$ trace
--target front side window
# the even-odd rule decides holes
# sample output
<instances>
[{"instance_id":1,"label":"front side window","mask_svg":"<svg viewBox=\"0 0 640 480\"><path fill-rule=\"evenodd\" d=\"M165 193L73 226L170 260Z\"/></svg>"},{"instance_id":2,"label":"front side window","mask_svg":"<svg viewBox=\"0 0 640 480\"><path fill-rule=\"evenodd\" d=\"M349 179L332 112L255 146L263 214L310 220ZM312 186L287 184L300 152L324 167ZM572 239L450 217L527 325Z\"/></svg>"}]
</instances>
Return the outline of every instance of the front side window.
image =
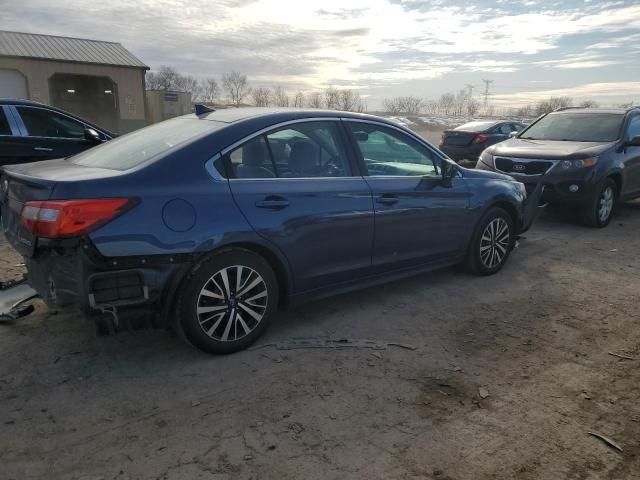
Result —
<instances>
[{"instance_id":1,"label":"front side window","mask_svg":"<svg viewBox=\"0 0 640 480\"><path fill-rule=\"evenodd\" d=\"M26 107L16 107L28 132L29 136L34 137L41 137L64 138L80 139L84 138L84 132L85 126L81 123L58 113L40 108Z\"/></svg>"},{"instance_id":2,"label":"front side window","mask_svg":"<svg viewBox=\"0 0 640 480\"><path fill-rule=\"evenodd\" d=\"M369 176L437 176L439 171L430 151L408 136L392 129L379 126L361 123L349 123L349 127L356 141L368 172Z\"/></svg>"},{"instance_id":3,"label":"front side window","mask_svg":"<svg viewBox=\"0 0 640 480\"><path fill-rule=\"evenodd\" d=\"M235 178L303 178L326 177L344 177L350 175L349 162L335 122L319 121L293 124L253 138L228 154L228 161Z\"/></svg>"},{"instance_id":4,"label":"front side window","mask_svg":"<svg viewBox=\"0 0 640 480\"><path fill-rule=\"evenodd\" d=\"M613 142L620 137L621 129L624 118L624 114L606 113L551 113L527 129L520 138L524 139L587 142Z\"/></svg>"},{"instance_id":5,"label":"front side window","mask_svg":"<svg viewBox=\"0 0 640 480\"><path fill-rule=\"evenodd\" d=\"M626 133L625 140L630 140L635 137L640 135L640 115L635 115L630 121Z\"/></svg>"},{"instance_id":6,"label":"front side window","mask_svg":"<svg viewBox=\"0 0 640 480\"><path fill-rule=\"evenodd\" d=\"M4 110L0 105L0 135L12 135L12 132L9 124L4 112Z\"/></svg>"}]
</instances>

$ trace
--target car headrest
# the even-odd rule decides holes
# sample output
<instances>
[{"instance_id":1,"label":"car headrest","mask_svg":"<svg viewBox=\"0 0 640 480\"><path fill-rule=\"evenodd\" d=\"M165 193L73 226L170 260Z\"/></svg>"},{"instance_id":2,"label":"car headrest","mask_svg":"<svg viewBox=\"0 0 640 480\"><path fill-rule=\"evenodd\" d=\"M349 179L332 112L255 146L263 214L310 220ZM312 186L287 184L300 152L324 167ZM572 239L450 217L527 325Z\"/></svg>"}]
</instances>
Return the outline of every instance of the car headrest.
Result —
<instances>
[{"instance_id":1,"label":"car headrest","mask_svg":"<svg viewBox=\"0 0 640 480\"><path fill-rule=\"evenodd\" d=\"M294 144L291 150L289 158L289 168L294 172L309 172L317 167L316 156L316 150L312 144L305 141L299 141Z\"/></svg>"},{"instance_id":2,"label":"car headrest","mask_svg":"<svg viewBox=\"0 0 640 480\"><path fill-rule=\"evenodd\" d=\"M267 153L265 144L261 141L252 141L245 145L242 149L242 164L248 166L262 166L267 158Z\"/></svg>"}]
</instances>

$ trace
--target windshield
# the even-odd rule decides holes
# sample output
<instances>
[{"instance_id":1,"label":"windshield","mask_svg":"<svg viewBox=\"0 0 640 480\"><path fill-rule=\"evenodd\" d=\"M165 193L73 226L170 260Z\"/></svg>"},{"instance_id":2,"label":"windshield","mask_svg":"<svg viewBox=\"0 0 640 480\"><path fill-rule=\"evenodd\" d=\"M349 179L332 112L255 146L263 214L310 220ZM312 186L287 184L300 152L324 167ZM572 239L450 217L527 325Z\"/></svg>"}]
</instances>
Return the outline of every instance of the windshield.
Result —
<instances>
[{"instance_id":1,"label":"windshield","mask_svg":"<svg viewBox=\"0 0 640 480\"><path fill-rule=\"evenodd\" d=\"M203 120L176 118L144 128L107 142L70 158L70 162L85 166L118 170L126 170L139 165L165 152L178 145L207 132L212 132L225 124Z\"/></svg>"},{"instance_id":2,"label":"windshield","mask_svg":"<svg viewBox=\"0 0 640 480\"><path fill-rule=\"evenodd\" d=\"M453 130L472 131L482 131L496 124L496 122L492 121L478 121L476 122L470 122L457 127Z\"/></svg>"},{"instance_id":3,"label":"windshield","mask_svg":"<svg viewBox=\"0 0 640 480\"><path fill-rule=\"evenodd\" d=\"M541 140L576 141L581 142L611 142L616 140L620 133L624 115L612 113L564 113L560 114L551 114L545 117L525 131L520 138L524 139Z\"/></svg>"}]
</instances>

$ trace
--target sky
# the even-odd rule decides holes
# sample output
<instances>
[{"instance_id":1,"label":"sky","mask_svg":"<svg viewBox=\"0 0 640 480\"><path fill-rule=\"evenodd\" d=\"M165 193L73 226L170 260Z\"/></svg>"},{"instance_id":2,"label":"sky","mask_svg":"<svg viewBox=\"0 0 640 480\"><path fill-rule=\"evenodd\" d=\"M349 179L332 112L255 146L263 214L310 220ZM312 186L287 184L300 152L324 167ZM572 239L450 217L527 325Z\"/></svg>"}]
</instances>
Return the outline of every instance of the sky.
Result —
<instances>
[{"instance_id":1,"label":"sky","mask_svg":"<svg viewBox=\"0 0 640 480\"><path fill-rule=\"evenodd\" d=\"M554 96L571 96L576 100L593 99L605 106L640 100L640 0L603 1L591 0L538 1L480 0L212 0L110 0L104 3L83 0L0 0L0 29L120 42L153 69L168 64L182 73L201 78L236 70L246 74L252 87L282 85L291 92L320 90L328 86L357 89L371 111L379 107L383 98L412 94L428 99L472 86L473 95L482 100L485 79L491 80L490 101L497 106L520 106Z\"/></svg>"}]
</instances>

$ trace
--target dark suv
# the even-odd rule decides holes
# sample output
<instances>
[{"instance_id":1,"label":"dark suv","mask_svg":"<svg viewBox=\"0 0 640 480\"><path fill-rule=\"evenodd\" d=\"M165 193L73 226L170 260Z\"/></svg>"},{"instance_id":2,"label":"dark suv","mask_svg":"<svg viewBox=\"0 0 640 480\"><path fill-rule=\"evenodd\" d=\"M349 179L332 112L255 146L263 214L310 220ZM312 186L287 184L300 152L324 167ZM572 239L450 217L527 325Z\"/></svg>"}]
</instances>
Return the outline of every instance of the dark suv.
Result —
<instances>
[{"instance_id":1,"label":"dark suv","mask_svg":"<svg viewBox=\"0 0 640 480\"><path fill-rule=\"evenodd\" d=\"M86 150L114 137L114 134L70 113L51 106L27 100L5 99L0 99L0 166L67 157Z\"/></svg>"},{"instance_id":2,"label":"dark suv","mask_svg":"<svg viewBox=\"0 0 640 480\"><path fill-rule=\"evenodd\" d=\"M541 117L526 129L509 140L487 148L481 155L475 168L506 173L531 187L542 179L545 187L544 198L547 202L578 206L584 224L595 227L603 227L609 224L614 206L618 200L629 200L640 196L640 106L627 109L608 109L564 108Z\"/></svg>"}]
</instances>

